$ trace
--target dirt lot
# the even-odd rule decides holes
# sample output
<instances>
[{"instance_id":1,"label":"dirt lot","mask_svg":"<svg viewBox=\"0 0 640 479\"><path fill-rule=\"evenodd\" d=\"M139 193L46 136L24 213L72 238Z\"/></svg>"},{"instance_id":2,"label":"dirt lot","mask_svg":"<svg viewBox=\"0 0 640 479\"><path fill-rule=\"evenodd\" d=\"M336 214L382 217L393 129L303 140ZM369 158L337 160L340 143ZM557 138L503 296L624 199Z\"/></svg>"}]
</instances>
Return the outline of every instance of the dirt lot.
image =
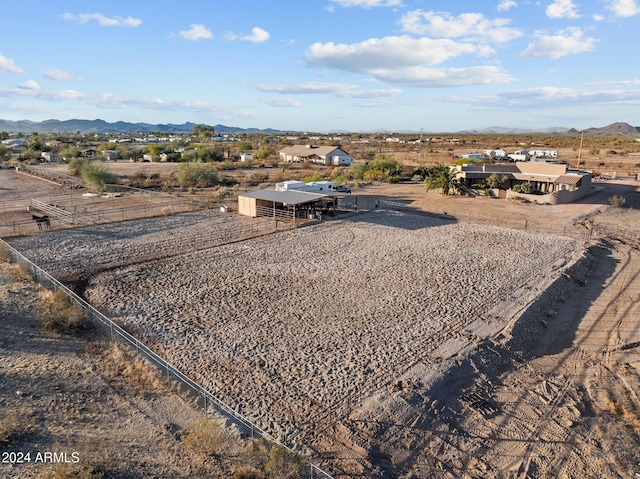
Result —
<instances>
[{"instance_id":1,"label":"dirt lot","mask_svg":"<svg viewBox=\"0 0 640 479\"><path fill-rule=\"evenodd\" d=\"M640 260L636 244L598 237L583 250L566 238L599 223L639 229L637 185L607 182L601 191L574 205L546 206L467 198L447 198L424 193L421 185L373 186L357 192L365 197L403 203L423 212L436 212L459 218L457 222L404 213L380 211L231 246L209 249L154 263L93 272L86 292L89 297L185 366L202 365L192 372L230 397L254 387L257 397L239 405L276 432L298 431L300 442L316 446L336 473L345 477L633 477L640 472L636 451L640 448L639 356L640 332L638 309ZM152 247L180 230L182 240L206 234L206 221L198 220L190 232L184 220L178 230L167 218L161 227L151 219L125 230L120 226L82 229L60 237L50 232L15 244L52 268L70 253L87 260L125 245ZM611 194L623 194L631 207L620 213L607 207ZM361 321L340 315L349 305L367 305ZM214 363L199 363L198 351L207 351ZM321 405L312 416L303 405L310 400ZM535 224L543 231L556 230L560 236L536 233ZM207 322L213 309L221 325ZM514 271L498 267L499 262L515 265ZM521 230L509 232L495 228L496 224ZM188 267L195 260L212 268ZM358 291L358 298L344 296L344 291ZM475 258L474 264L462 264L465 258ZM590 215L585 227L577 221ZM343 278L340 267L353 273ZM250 302L260 293L261 303ZM327 244L316 241L325 234Z\"/></svg>"}]
</instances>

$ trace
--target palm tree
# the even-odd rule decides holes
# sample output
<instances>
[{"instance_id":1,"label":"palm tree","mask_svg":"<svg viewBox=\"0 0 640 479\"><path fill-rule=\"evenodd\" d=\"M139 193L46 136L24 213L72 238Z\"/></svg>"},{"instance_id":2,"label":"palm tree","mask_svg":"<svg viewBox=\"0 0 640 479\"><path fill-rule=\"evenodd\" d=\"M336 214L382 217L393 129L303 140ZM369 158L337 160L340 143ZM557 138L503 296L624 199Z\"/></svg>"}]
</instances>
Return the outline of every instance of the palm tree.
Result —
<instances>
[{"instance_id":1,"label":"palm tree","mask_svg":"<svg viewBox=\"0 0 640 479\"><path fill-rule=\"evenodd\" d=\"M465 184L460 181L457 177L458 173L455 169L445 165L437 165L427 170L426 172L425 181L425 187L427 191L434 189L441 189L443 195L447 196L451 194L456 194L456 192L463 194L467 193L467 188Z\"/></svg>"}]
</instances>

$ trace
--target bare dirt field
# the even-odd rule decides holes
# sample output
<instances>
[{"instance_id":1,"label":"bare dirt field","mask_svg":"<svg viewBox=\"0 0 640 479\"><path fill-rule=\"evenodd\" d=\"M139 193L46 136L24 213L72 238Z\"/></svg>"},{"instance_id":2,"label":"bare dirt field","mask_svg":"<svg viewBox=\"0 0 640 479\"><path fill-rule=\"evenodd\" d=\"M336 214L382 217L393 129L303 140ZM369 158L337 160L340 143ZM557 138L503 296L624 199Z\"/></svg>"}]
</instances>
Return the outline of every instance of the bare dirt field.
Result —
<instances>
[{"instance_id":1,"label":"bare dirt field","mask_svg":"<svg viewBox=\"0 0 640 479\"><path fill-rule=\"evenodd\" d=\"M113 360L117 350L92 335L71 336L43 330L40 318L42 289L33 283L17 277L15 266L0 261L0 476L4 478L141 477L147 478L182 477L230 477L229 468L204 463L184 449L181 437L201 416L163 386L151 373L141 386L133 385L118 370L127 366ZM45 459L44 453L65 454L65 463ZM21 461L28 453L30 461Z\"/></svg>"},{"instance_id":2,"label":"bare dirt field","mask_svg":"<svg viewBox=\"0 0 640 479\"><path fill-rule=\"evenodd\" d=\"M205 212L56 231L12 240L13 245L40 266L73 285L98 308L136 334L185 372L281 439L317 457L339 477L633 477L640 472L636 451L640 448L639 356L640 332L637 307L640 291L637 237L617 239L585 235L598 224L639 232L637 184L610 183L577 205L545 206L425 194L421 185L372 186L357 191L363 201L385 200L415 209L414 213L385 208L251 240L210 248L197 240L246 220ZM632 208L612 209L606 199L622 192ZM173 243L176 248L153 261L150 253ZM427 215L447 212L447 219Z\"/></svg>"}]
</instances>

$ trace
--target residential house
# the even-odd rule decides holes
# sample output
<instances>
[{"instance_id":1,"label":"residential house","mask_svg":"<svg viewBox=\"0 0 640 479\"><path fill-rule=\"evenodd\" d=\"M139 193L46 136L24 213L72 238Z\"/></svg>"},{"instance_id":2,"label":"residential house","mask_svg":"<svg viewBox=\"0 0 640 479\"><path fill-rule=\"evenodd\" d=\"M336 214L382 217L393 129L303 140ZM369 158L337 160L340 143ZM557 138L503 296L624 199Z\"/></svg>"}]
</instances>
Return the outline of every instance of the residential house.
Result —
<instances>
[{"instance_id":1,"label":"residential house","mask_svg":"<svg viewBox=\"0 0 640 479\"><path fill-rule=\"evenodd\" d=\"M354 162L353 157L339 147L331 146L299 145L283 148L279 153L280 158L284 161L293 163L308 162L326 165L347 166Z\"/></svg>"},{"instance_id":2,"label":"residential house","mask_svg":"<svg viewBox=\"0 0 640 479\"><path fill-rule=\"evenodd\" d=\"M466 185L470 187L480 180L487 178L493 174L502 175L506 178L505 182L498 191L498 197L503 198L523 197L533 202L555 204L570 203L593 192L590 172L569 169L566 164L555 164L543 162L515 162L517 163L465 165L457 166L457 177ZM538 194L524 194L513 191L514 186L522 183L529 183Z\"/></svg>"}]
</instances>

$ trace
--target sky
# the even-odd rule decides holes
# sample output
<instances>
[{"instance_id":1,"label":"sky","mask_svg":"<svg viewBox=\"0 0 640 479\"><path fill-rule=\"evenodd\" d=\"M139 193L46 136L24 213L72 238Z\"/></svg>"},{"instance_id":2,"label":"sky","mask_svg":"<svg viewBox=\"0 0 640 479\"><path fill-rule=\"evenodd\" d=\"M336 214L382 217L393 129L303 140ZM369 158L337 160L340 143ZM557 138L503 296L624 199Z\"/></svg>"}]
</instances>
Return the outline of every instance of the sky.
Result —
<instances>
[{"instance_id":1,"label":"sky","mask_svg":"<svg viewBox=\"0 0 640 479\"><path fill-rule=\"evenodd\" d=\"M239 0L125 1L22 0L3 3L0 33L0 120L78 119L179 124L188 122L239 127L314 132L422 131L427 132L451 132L496 126L531 129L561 127L581 129L604 126L619 121L640 127L640 64L637 51L640 40L640 0Z\"/></svg>"}]
</instances>

